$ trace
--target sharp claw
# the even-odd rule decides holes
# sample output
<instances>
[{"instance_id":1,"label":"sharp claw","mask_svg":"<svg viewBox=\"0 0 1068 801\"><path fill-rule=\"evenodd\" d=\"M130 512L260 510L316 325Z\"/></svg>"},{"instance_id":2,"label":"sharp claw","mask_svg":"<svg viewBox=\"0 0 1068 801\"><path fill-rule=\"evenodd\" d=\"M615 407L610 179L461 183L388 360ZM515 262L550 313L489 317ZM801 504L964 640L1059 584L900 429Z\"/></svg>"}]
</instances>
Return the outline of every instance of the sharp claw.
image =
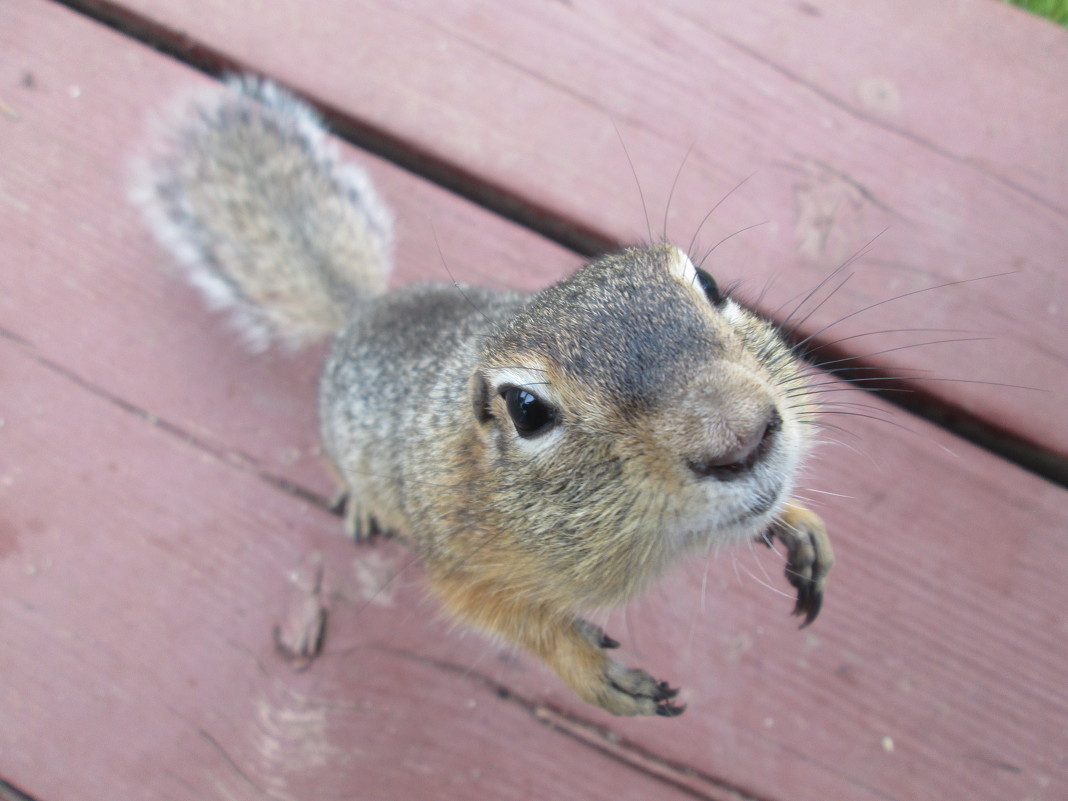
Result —
<instances>
[{"instance_id":1,"label":"sharp claw","mask_svg":"<svg viewBox=\"0 0 1068 801\"><path fill-rule=\"evenodd\" d=\"M805 610L805 618L799 627L801 629L805 628L813 622L817 617L820 611L822 604L823 592L813 592L810 596L808 603Z\"/></svg>"},{"instance_id":2,"label":"sharp claw","mask_svg":"<svg viewBox=\"0 0 1068 801\"><path fill-rule=\"evenodd\" d=\"M787 548L785 574L789 583L797 592L793 615L803 617L800 628L804 628L812 623L820 613L828 572L834 563L834 557L822 521L809 511L797 506L789 506L780 522L762 536L766 543L773 538L779 538Z\"/></svg>"},{"instance_id":3,"label":"sharp claw","mask_svg":"<svg viewBox=\"0 0 1068 801\"><path fill-rule=\"evenodd\" d=\"M658 689L656 695L654 696L656 701L665 701L673 698L677 696L679 692L679 689L670 687L666 681L663 681L658 684Z\"/></svg>"},{"instance_id":4,"label":"sharp claw","mask_svg":"<svg viewBox=\"0 0 1068 801\"><path fill-rule=\"evenodd\" d=\"M332 514L341 516L344 514L349 497L349 494L347 490L340 490L331 500L328 509Z\"/></svg>"},{"instance_id":5,"label":"sharp claw","mask_svg":"<svg viewBox=\"0 0 1068 801\"><path fill-rule=\"evenodd\" d=\"M685 705L676 705L669 702L656 705L656 713L658 716L669 717L675 717L680 715L685 711L686 707Z\"/></svg>"},{"instance_id":6,"label":"sharp claw","mask_svg":"<svg viewBox=\"0 0 1068 801\"><path fill-rule=\"evenodd\" d=\"M602 634L602 638L599 646L603 649L614 649L620 647L620 643L606 634Z\"/></svg>"},{"instance_id":7,"label":"sharp claw","mask_svg":"<svg viewBox=\"0 0 1068 801\"><path fill-rule=\"evenodd\" d=\"M797 599L793 613L796 615L800 614L809 607L813 592L813 586L811 582L803 580L795 574L795 578L791 579L791 583L797 590Z\"/></svg>"}]
</instances>

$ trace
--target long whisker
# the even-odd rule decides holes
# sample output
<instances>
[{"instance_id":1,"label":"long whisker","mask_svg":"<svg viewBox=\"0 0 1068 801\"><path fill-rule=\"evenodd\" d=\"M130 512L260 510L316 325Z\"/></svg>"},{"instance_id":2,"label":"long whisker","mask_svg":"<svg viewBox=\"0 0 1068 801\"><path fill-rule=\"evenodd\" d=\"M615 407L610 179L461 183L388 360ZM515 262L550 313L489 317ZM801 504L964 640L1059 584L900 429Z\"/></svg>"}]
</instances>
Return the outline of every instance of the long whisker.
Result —
<instances>
[{"instance_id":1,"label":"long whisker","mask_svg":"<svg viewBox=\"0 0 1068 801\"><path fill-rule=\"evenodd\" d=\"M696 241L699 236L701 231L708 220L721 205L753 177L756 173L750 173L730 190L707 212L698 225L691 239L687 249L688 254L693 253Z\"/></svg>"},{"instance_id":2,"label":"long whisker","mask_svg":"<svg viewBox=\"0 0 1068 801\"><path fill-rule=\"evenodd\" d=\"M1008 383L983 380L950 377L928 376L910 376L897 375L889 376L849 379L850 384L900 381L932 383L932 382L957 383L1032 391L1045 393L1050 391L1042 388ZM880 388L876 391L882 392L891 390L894 388Z\"/></svg>"},{"instance_id":3,"label":"long whisker","mask_svg":"<svg viewBox=\"0 0 1068 801\"><path fill-rule=\"evenodd\" d=\"M691 143L686 152L673 179L665 207L662 231L662 241L668 241L668 234L667 230L671 207L676 188L684 168L694 148L694 144Z\"/></svg>"},{"instance_id":4,"label":"long whisker","mask_svg":"<svg viewBox=\"0 0 1068 801\"><path fill-rule=\"evenodd\" d=\"M872 238L834 270L826 276L814 287L810 290L780 324L781 330L796 330L796 326L791 326L791 321L800 310L829 283L869 252L874 244L888 229L885 229ZM780 307L772 316L777 318L784 307Z\"/></svg>"},{"instance_id":5,"label":"long whisker","mask_svg":"<svg viewBox=\"0 0 1068 801\"><path fill-rule=\"evenodd\" d=\"M698 266L702 266L715 250L723 244L736 236L748 231L767 224L768 221L761 222L752 224L744 227L722 238L714 245L702 255L698 262Z\"/></svg>"},{"instance_id":6,"label":"long whisker","mask_svg":"<svg viewBox=\"0 0 1068 801\"><path fill-rule=\"evenodd\" d=\"M647 241L650 246L653 242L651 223L648 208L637 171L621 132L613 118L612 124L627 161L638 192L645 220L647 232Z\"/></svg>"},{"instance_id":7,"label":"long whisker","mask_svg":"<svg viewBox=\"0 0 1068 801\"><path fill-rule=\"evenodd\" d=\"M935 333L970 334L981 333L964 329L932 328L900 328L896 329L884 329L873 331L869 331L842 337L822 343L806 350L805 357L810 358L819 351L849 341L873 336L912 333L923 333L927 334Z\"/></svg>"},{"instance_id":8,"label":"long whisker","mask_svg":"<svg viewBox=\"0 0 1068 801\"><path fill-rule=\"evenodd\" d=\"M1013 271L959 280L931 286L911 291L870 304L846 315L818 329L793 346L795 350L801 348L810 341L831 328L868 311L906 298L936 290L1004 276L1014 274Z\"/></svg>"},{"instance_id":9,"label":"long whisker","mask_svg":"<svg viewBox=\"0 0 1068 801\"><path fill-rule=\"evenodd\" d=\"M453 286L461 295L467 303L473 309L488 322L490 322L489 318L485 313L470 297L464 290L460 283L456 280L450 268L440 243L433 221L431 221L431 228L438 254L442 264Z\"/></svg>"}]
</instances>

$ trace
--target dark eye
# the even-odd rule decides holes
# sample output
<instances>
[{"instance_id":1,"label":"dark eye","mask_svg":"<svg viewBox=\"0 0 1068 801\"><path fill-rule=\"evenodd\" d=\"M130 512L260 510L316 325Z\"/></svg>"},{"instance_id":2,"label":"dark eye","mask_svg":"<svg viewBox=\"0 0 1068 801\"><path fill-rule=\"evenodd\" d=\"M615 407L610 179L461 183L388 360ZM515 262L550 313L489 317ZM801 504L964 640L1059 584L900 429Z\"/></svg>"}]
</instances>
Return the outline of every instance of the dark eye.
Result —
<instances>
[{"instance_id":1,"label":"dark eye","mask_svg":"<svg viewBox=\"0 0 1068 801\"><path fill-rule=\"evenodd\" d=\"M555 413L552 407L544 402L531 392L518 387L507 387L501 390L501 395L505 400L508 412L518 434L522 437L527 438L535 436L547 430L555 422Z\"/></svg>"},{"instance_id":2,"label":"dark eye","mask_svg":"<svg viewBox=\"0 0 1068 801\"><path fill-rule=\"evenodd\" d=\"M718 286L712 276L704 270L700 268L696 268L696 273L698 282L705 293L708 299L714 306L718 306L722 304L724 300L724 296L720 293Z\"/></svg>"}]
</instances>

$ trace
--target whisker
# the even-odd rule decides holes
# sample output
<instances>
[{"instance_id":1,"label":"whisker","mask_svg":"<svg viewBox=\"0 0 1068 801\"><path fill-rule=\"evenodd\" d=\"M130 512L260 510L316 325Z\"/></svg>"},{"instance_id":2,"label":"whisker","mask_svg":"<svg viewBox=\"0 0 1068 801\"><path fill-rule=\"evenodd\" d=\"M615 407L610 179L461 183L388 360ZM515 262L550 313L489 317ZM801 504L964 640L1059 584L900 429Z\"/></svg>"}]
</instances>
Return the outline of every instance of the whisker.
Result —
<instances>
[{"instance_id":1,"label":"whisker","mask_svg":"<svg viewBox=\"0 0 1068 801\"><path fill-rule=\"evenodd\" d=\"M647 232L647 241L650 246L653 242L651 224L648 208L637 171L621 132L618 127L614 119L612 119L612 124L627 161L638 192L645 220Z\"/></svg>"},{"instance_id":2,"label":"whisker","mask_svg":"<svg viewBox=\"0 0 1068 801\"><path fill-rule=\"evenodd\" d=\"M884 229L861 247L811 289L790 313L780 324L780 329L784 331L796 330L796 326L791 326L791 320L801 309L811 299L836 277L846 270L870 251L874 243L888 230ZM783 304L772 316L777 318L787 304Z\"/></svg>"},{"instance_id":3,"label":"whisker","mask_svg":"<svg viewBox=\"0 0 1068 801\"><path fill-rule=\"evenodd\" d=\"M849 379L848 383L852 384L902 381L931 383L935 382L958 383L973 385L987 386L1047 393L1048 389L1008 383L974 379L959 378L955 377L894 375L894 376L880 376L865 378L857 378ZM870 390L862 387L861 389L867 391L873 391L881 393L891 391L915 391L906 389L878 387ZM828 384L837 382L827 381Z\"/></svg>"},{"instance_id":4,"label":"whisker","mask_svg":"<svg viewBox=\"0 0 1068 801\"><path fill-rule=\"evenodd\" d=\"M806 488L805 492L809 492L836 497L848 500L856 500L856 496L853 496L841 493L837 493L810 487Z\"/></svg>"},{"instance_id":5,"label":"whisker","mask_svg":"<svg viewBox=\"0 0 1068 801\"><path fill-rule=\"evenodd\" d=\"M699 223L691 239L686 252L690 254L694 252L695 245L701 231L708 220L720 206L751 179L756 173L754 172L745 177L730 190L707 212Z\"/></svg>"},{"instance_id":6,"label":"whisker","mask_svg":"<svg viewBox=\"0 0 1068 801\"><path fill-rule=\"evenodd\" d=\"M948 282L919 289L908 292L870 304L846 315L820 328L793 346L795 348L802 348L805 344L831 328L868 311L906 298L936 290L1009 275L1015 273L1007 272Z\"/></svg>"},{"instance_id":7,"label":"whisker","mask_svg":"<svg viewBox=\"0 0 1068 801\"><path fill-rule=\"evenodd\" d=\"M669 241L668 234L668 223L672 202L676 188L684 168L694 148L694 144L691 143L686 152L673 179L665 207L662 232L662 240L666 242Z\"/></svg>"},{"instance_id":8,"label":"whisker","mask_svg":"<svg viewBox=\"0 0 1068 801\"><path fill-rule=\"evenodd\" d=\"M743 569L748 578L754 581L759 585L769 590L778 595L785 597L792 597L789 593L780 588L777 584L772 583L770 579L766 581L757 576L749 569L743 566ZM782 558L782 555L773 545L772 550ZM731 560L737 565L741 563L739 559L735 558Z\"/></svg>"},{"instance_id":9,"label":"whisker","mask_svg":"<svg viewBox=\"0 0 1068 801\"><path fill-rule=\"evenodd\" d=\"M864 378L856 378L848 382L830 375L826 381L809 384L807 387L785 392L789 396L796 394L819 394L828 392L849 391L882 392L886 391L907 392L915 392L915 390L905 387L878 387L874 388L858 386L860 384L879 382L891 379L899 381L912 380L912 376L875 376ZM917 380L924 377L916 377Z\"/></svg>"},{"instance_id":10,"label":"whisker","mask_svg":"<svg viewBox=\"0 0 1068 801\"><path fill-rule=\"evenodd\" d=\"M431 227L439 257L453 287L459 292L466 302L488 322L491 322L489 318L481 308L474 303L474 302L463 289L459 282L457 282L449 266L440 243L433 221L431 221Z\"/></svg>"},{"instance_id":11,"label":"whisker","mask_svg":"<svg viewBox=\"0 0 1068 801\"><path fill-rule=\"evenodd\" d=\"M910 333L948 333L963 334L967 333L974 334L979 332L971 331L964 329L930 328L900 328L896 329L885 329L860 333L846 336L820 344L812 348L806 350L806 358L811 358L811 355L821 350L849 341L871 336Z\"/></svg>"},{"instance_id":12,"label":"whisker","mask_svg":"<svg viewBox=\"0 0 1068 801\"><path fill-rule=\"evenodd\" d=\"M752 305L757 307L761 306L775 281L779 277L779 273L774 273L766 279L764 284L760 293L753 303Z\"/></svg>"},{"instance_id":13,"label":"whisker","mask_svg":"<svg viewBox=\"0 0 1068 801\"><path fill-rule=\"evenodd\" d=\"M726 236L721 239L707 251L703 255L699 260L698 265L703 266L705 262L717 248L729 240L743 233L767 224L770 221L764 221L752 224L744 227Z\"/></svg>"},{"instance_id":14,"label":"whisker","mask_svg":"<svg viewBox=\"0 0 1068 801\"><path fill-rule=\"evenodd\" d=\"M355 616L359 616L371 605L407 571L414 565L420 562L422 557L417 553L413 553L400 568L393 572L383 583L378 586L370 596L364 596L364 602L357 607L355 611Z\"/></svg>"},{"instance_id":15,"label":"whisker","mask_svg":"<svg viewBox=\"0 0 1068 801\"><path fill-rule=\"evenodd\" d=\"M887 415L893 413L888 409L884 409L874 405L859 402L832 400L826 401L815 402L808 404L795 404L790 407L796 410L803 410L809 408L821 411L841 407L841 408L864 409L870 411L874 411L885 412Z\"/></svg>"},{"instance_id":16,"label":"whisker","mask_svg":"<svg viewBox=\"0 0 1068 801\"><path fill-rule=\"evenodd\" d=\"M815 365L824 370L830 365L839 364L854 361L864 361L879 356L910 349L937 345L970 342L990 341L993 337L968 337L925 341L898 346L864 354L852 356L826 361L820 361Z\"/></svg>"},{"instance_id":17,"label":"whisker","mask_svg":"<svg viewBox=\"0 0 1068 801\"><path fill-rule=\"evenodd\" d=\"M795 331L802 326L826 303L832 298L855 276L855 272L850 272L824 297L796 323L789 326L790 332ZM806 339L790 347L792 351L797 352L801 349ZM783 329L787 328L787 324L784 320Z\"/></svg>"},{"instance_id":18,"label":"whisker","mask_svg":"<svg viewBox=\"0 0 1068 801\"><path fill-rule=\"evenodd\" d=\"M822 420L820 421L806 421L806 424L823 431L833 431L840 434L848 436L858 441L862 439L860 435L843 427L832 424ZM845 445L845 443L837 442L837 444Z\"/></svg>"}]
</instances>

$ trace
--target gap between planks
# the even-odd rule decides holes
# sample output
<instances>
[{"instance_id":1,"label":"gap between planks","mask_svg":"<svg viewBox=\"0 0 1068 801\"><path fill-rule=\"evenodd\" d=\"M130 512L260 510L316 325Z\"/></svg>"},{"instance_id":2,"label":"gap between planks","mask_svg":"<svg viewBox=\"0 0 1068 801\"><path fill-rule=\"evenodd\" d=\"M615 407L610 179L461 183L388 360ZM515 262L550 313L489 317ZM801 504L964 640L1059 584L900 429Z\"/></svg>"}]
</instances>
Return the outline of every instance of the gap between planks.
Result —
<instances>
[{"instance_id":1,"label":"gap between planks","mask_svg":"<svg viewBox=\"0 0 1068 801\"><path fill-rule=\"evenodd\" d=\"M343 140L540 235L588 259L623 245L605 232L578 225L575 221L563 218L500 185L496 185L463 168L444 161L368 121L357 118L307 97L302 97L324 117L333 133ZM881 375L889 383L910 381L895 392L856 378L881 368L862 357L853 357L851 370L839 377L862 392L876 394L897 408L921 418L970 443L980 447L1059 486L1068 488L1068 460L1036 443L1024 441L1007 430L923 389L921 377ZM63 5L215 78L247 71L247 66L221 51L197 42L181 31L156 23L108 0L54 0ZM1045 199L1037 198L1008 180L995 176L1011 189L1049 206ZM828 344L822 337L814 337L810 343L817 348ZM1012 387L1021 391L1042 391L1026 387ZM1052 207L1057 213L1068 214L1058 207ZM726 39L730 45L741 47L739 43Z\"/></svg>"},{"instance_id":2,"label":"gap between planks","mask_svg":"<svg viewBox=\"0 0 1068 801\"><path fill-rule=\"evenodd\" d=\"M0 777L0 801L38 801L38 799L28 795Z\"/></svg>"}]
</instances>

